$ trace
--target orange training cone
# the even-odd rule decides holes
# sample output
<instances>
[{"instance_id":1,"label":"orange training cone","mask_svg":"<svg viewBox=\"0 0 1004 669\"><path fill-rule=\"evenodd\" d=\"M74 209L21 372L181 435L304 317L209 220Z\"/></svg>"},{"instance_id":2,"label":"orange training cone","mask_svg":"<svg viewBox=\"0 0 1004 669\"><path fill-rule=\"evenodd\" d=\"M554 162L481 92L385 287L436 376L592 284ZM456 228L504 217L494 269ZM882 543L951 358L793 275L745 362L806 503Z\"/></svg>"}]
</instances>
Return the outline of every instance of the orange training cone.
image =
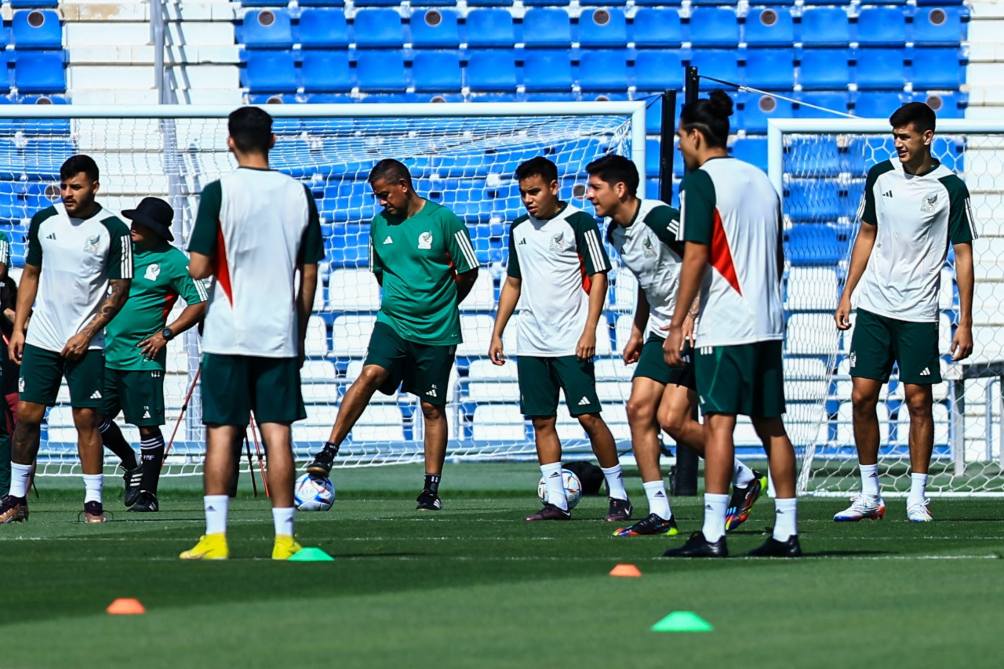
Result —
<instances>
[{"instance_id":1,"label":"orange training cone","mask_svg":"<svg viewBox=\"0 0 1004 669\"><path fill-rule=\"evenodd\" d=\"M633 564L621 563L615 566L609 573L610 576L617 577L621 577L636 578L642 575L638 567Z\"/></svg>"},{"instance_id":2,"label":"orange training cone","mask_svg":"<svg viewBox=\"0 0 1004 669\"><path fill-rule=\"evenodd\" d=\"M111 615L137 615L145 613L145 608L139 600L134 598L117 598L106 609L107 613Z\"/></svg>"}]
</instances>

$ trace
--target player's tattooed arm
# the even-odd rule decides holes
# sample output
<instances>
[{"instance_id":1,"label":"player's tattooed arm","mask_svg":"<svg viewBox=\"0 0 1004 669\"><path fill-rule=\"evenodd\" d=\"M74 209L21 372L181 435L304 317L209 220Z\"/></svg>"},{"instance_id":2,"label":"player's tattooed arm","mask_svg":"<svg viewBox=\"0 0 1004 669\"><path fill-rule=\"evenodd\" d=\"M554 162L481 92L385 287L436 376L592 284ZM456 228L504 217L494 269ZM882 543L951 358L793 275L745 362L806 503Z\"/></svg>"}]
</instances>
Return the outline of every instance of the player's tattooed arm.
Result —
<instances>
[{"instance_id":1,"label":"player's tattooed arm","mask_svg":"<svg viewBox=\"0 0 1004 669\"><path fill-rule=\"evenodd\" d=\"M63 357L69 360L78 360L85 354L91 341L114 317L121 309L127 300L131 279L111 279L109 283L109 287L104 298L98 307L98 311L86 325L76 334L67 341L62 353Z\"/></svg>"}]
</instances>

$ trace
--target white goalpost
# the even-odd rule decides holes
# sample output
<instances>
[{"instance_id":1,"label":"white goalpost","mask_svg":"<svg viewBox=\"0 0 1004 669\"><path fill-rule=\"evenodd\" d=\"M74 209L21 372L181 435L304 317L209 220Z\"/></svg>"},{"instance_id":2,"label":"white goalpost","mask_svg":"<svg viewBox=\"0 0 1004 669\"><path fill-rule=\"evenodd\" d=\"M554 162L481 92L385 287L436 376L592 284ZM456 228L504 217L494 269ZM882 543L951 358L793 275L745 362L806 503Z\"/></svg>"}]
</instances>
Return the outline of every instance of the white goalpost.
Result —
<instances>
[{"instance_id":1,"label":"white goalpost","mask_svg":"<svg viewBox=\"0 0 1004 669\"><path fill-rule=\"evenodd\" d=\"M847 356L852 333L838 333L832 319L847 270L847 260L858 222L856 216L868 167L895 155L889 124L885 119L771 119L768 134L769 176L783 197L789 263L786 279L787 332L786 367L814 370L810 379L823 394L823 401L792 402L788 416L807 421L818 415L818 429L805 431L794 440L801 456L799 494L845 496L859 487L851 420L850 384ZM974 243L976 287L973 310L975 350L971 358L954 363L947 351L960 313L951 252L943 272L940 300L940 346L944 383L934 388L934 451L928 493L946 496L1004 495L1004 433L1002 389L1004 382L1004 152L1004 123L972 120L939 120L933 151L936 158L963 178L970 192L975 226L980 236ZM905 494L909 486L908 417L902 386L893 375L879 402L881 445L879 462L884 494Z\"/></svg>"}]
</instances>

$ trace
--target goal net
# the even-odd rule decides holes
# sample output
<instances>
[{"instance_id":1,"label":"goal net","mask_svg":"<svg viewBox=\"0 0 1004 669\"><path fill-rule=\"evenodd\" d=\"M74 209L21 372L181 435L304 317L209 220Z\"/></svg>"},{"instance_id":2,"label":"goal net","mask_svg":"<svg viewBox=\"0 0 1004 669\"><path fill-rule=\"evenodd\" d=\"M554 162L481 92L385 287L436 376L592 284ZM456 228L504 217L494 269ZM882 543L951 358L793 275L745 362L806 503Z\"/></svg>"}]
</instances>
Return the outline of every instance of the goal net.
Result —
<instances>
[{"instance_id":1,"label":"goal net","mask_svg":"<svg viewBox=\"0 0 1004 669\"><path fill-rule=\"evenodd\" d=\"M304 462L327 438L342 396L360 371L379 302L379 289L368 267L368 223L377 210L365 177L379 159L396 157L410 166L418 193L452 209L467 223L480 266L477 284L460 308L464 343L459 347L448 394L449 457L471 459L510 458L534 454L533 440L519 411L515 363L495 368L486 358L506 255L508 224L523 212L513 172L520 162L543 154L559 165L561 197L592 211L584 199L587 163L607 153L628 154L645 173L644 104L639 102L548 104L315 105L271 106L278 141L271 155L272 166L308 184L318 203L327 251L308 331L302 388L309 418L293 426L296 458ZM14 241L13 274L23 263L28 222L32 214L58 197L58 167L67 156L84 152L95 158L101 171L100 203L115 210L130 208L146 195L165 197L174 205L177 243L184 245L194 219L200 189L236 165L226 149L226 115L231 109L165 106L153 108L6 107L0 110L0 224ZM376 394L335 461L337 466L362 466L422 460L423 420L414 396L386 396ZM164 471L166 475L200 474L204 448L198 383L199 337L193 331L170 345L165 387L167 412L166 438L176 431ZM629 330L634 288L628 272L616 274L597 345L600 392L611 427L626 449L629 438L624 408L631 372L615 356ZM47 475L79 473L69 396L65 386L43 429L38 472ZM567 451L589 449L578 423L560 409L558 429ZM515 319L507 328L507 351L515 354ZM137 447L139 434L129 426L125 434ZM253 452L258 435L247 432Z\"/></svg>"},{"instance_id":2,"label":"goal net","mask_svg":"<svg viewBox=\"0 0 1004 669\"><path fill-rule=\"evenodd\" d=\"M811 424L816 413L816 429L803 429L795 439L801 455L799 493L844 496L860 488L852 426L851 391L848 356L852 332L838 333L832 318L847 273L849 253L858 224L856 216L868 167L888 158L897 159L886 120L771 120L769 143L770 177L784 198L788 263L786 274L787 337L786 370L809 370L810 382L824 393L824 403L793 401L788 414ZM940 122L933 149L936 158L963 178L971 194L971 209L980 238L974 242L976 286L973 311L975 350L971 358L954 364L948 351L960 315L952 252L941 275L939 346L944 383L934 386L934 452L928 491L936 495L1004 494L1004 432L1001 387L1004 377L1004 338L1000 334L1004 310L1004 206L1001 178L1004 125L950 120ZM909 488L909 413L904 401L904 390L895 373L883 389L878 407L881 445L879 462L883 494L904 494Z\"/></svg>"}]
</instances>

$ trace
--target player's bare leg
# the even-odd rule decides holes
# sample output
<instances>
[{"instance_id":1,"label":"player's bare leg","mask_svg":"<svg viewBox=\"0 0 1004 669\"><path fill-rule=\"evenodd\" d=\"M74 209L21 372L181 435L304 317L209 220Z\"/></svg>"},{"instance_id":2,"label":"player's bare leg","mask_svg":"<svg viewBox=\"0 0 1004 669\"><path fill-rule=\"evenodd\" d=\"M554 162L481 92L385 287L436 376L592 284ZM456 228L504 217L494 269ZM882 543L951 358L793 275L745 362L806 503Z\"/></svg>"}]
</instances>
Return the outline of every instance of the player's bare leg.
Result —
<instances>
[{"instance_id":1,"label":"player's bare leg","mask_svg":"<svg viewBox=\"0 0 1004 669\"><path fill-rule=\"evenodd\" d=\"M556 416L536 416L531 418L540 468L546 487L545 503L541 510L526 517L526 521L553 520L567 520L570 516L566 494L563 482L560 441L556 429Z\"/></svg>"},{"instance_id":2,"label":"player's bare leg","mask_svg":"<svg viewBox=\"0 0 1004 669\"><path fill-rule=\"evenodd\" d=\"M81 464L85 486L85 494L83 520L91 524L105 522L102 503L103 473L103 449L97 409L73 407L72 411L74 423L78 434L78 452Z\"/></svg>"},{"instance_id":3,"label":"player's bare leg","mask_svg":"<svg viewBox=\"0 0 1004 669\"><path fill-rule=\"evenodd\" d=\"M33 465L39 446L40 425L46 406L32 402L20 401L17 407L17 417L11 445L11 481L9 491L0 501L0 524L24 521L28 517L27 494L33 469Z\"/></svg>"},{"instance_id":4,"label":"player's bare leg","mask_svg":"<svg viewBox=\"0 0 1004 669\"><path fill-rule=\"evenodd\" d=\"M880 438L879 425L876 409L882 385L880 381L859 377L852 377L853 432L858 455L859 467L862 484L861 493L854 499L849 507L835 514L834 520L838 522L852 522L864 519L881 519L885 513L885 506L881 496L878 472L878 455Z\"/></svg>"},{"instance_id":5,"label":"player's bare leg","mask_svg":"<svg viewBox=\"0 0 1004 669\"><path fill-rule=\"evenodd\" d=\"M760 418L752 418L754 428L768 455L770 472L774 483L775 520L772 536L762 545L749 553L755 557L797 557L802 554L797 531L796 478L796 463L794 449L780 417Z\"/></svg>"},{"instance_id":6,"label":"player's bare leg","mask_svg":"<svg viewBox=\"0 0 1004 669\"><path fill-rule=\"evenodd\" d=\"M905 384L905 392L906 406L910 416L909 444L911 467L911 487L907 502L907 511L908 519L914 522L928 522L933 519L927 508L926 488L930 463L934 444L933 405L932 387L928 385Z\"/></svg>"},{"instance_id":7,"label":"player's bare leg","mask_svg":"<svg viewBox=\"0 0 1004 669\"><path fill-rule=\"evenodd\" d=\"M424 424L424 444L425 480L423 489L416 501L418 510L438 510L442 508L442 503L438 495L438 489L444 464L448 437L448 425L444 407L421 401Z\"/></svg>"}]
</instances>

